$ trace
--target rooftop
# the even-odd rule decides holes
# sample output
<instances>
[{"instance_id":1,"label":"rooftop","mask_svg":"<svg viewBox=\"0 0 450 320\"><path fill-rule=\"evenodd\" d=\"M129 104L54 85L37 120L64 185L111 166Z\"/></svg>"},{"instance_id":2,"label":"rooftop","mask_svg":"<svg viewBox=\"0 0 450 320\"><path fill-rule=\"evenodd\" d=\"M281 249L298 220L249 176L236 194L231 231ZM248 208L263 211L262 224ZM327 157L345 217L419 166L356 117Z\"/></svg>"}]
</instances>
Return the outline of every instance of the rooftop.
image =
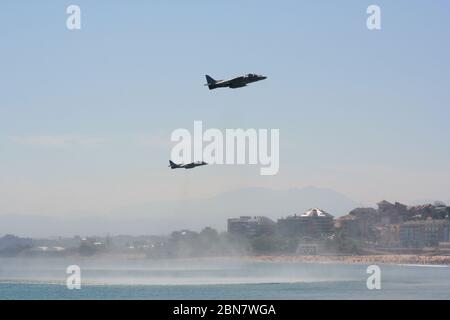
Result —
<instances>
[{"instance_id":1,"label":"rooftop","mask_svg":"<svg viewBox=\"0 0 450 320\"><path fill-rule=\"evenodd\" d=\"M333 217L332 215L320 209L316 208L313 208L309 210L300 215L302 217Z\"/></svg>"},{"instance_id":2,"label":"rooftop","mask_svg":"<svg viewBox=\"0 0 450 320\"><path fill-rule=\"evenodd\" d=\"M323 218L333 218L333 216L325 211L318 208L312 208L303 213L299 215L296 214L291 216L289 216L285 219L289 219L308 218L312 218L316 217Z\"/></svg>"}]
</instances>

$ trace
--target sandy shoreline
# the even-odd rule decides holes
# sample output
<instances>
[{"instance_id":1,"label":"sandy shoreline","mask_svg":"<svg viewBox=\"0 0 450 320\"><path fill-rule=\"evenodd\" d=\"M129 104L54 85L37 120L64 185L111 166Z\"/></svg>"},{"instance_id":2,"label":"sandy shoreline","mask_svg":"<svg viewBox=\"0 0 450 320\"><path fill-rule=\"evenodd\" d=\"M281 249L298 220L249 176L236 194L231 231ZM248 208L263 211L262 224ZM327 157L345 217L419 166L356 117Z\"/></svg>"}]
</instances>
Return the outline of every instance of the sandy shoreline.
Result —
<instances>
[{"instance_id":1,"label":"sandy shoreline","mask_svg":"<svg viewBox=\"0 0 450 320\"><path fill-rule=\"evenodd\" d=\"M256 262L292 262L315 263L331 263L354 264L374 264L378 263L387 264L406 264L429 265L450 265L450 256L436 256L414 255L372 255L350 256L276 256L262 255L260 256L253 256L241 257L244 259Z\"/></svg>"},{"instance_id":2,"label":"sandy shoreline","mask_svg":"<svg viewBox=\"0 0 450 320\"><path fill-rule=\"evenodd\" d=\"M110 261L115 259L118 261L170 261L172 260L197 261L233 260L238 260L250 262L259 262L304 263L363 264L381 264L404 265L445 265L450 267L450 255L426 255L408 254L396 255L392 254L378 255L317 255L313 256L303 255L255 255L233 256L217 256L190 258L149 259L144 255L106 255L108 254L95 257L87 257L75 256L65 257L70 259L77 258L82 259L82 261L90 261L101 260ZM34 259L39 260L39 257L16 257L16 259ZM0 257L0 260L12 260L15 258L7 257ZM43 260L48 259L60 260L61 257L48 258L42 257Z\"/></svg>"}]
</instances>

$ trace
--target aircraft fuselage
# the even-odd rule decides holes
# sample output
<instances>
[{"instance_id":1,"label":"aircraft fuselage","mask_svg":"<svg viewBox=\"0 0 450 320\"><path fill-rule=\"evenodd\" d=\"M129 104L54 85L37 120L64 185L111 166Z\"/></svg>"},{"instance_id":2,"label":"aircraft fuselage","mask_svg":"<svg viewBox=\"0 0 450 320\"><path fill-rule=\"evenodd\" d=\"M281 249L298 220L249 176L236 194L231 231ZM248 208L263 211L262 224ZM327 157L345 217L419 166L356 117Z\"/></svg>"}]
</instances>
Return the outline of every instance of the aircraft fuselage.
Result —
<instances>
[{"instance_id":1,"label":"aircraft fuselage","mask_svg":"<svg viewBox=\"0 0 450 320\"><path fill-rule=\"evenodd\" d=\"M176 164L171 161L169 161L169 167L172 169L177 169L181 168L188 169L192 169L198 166L208 165L207 164L206 162L196 162L185 164Z\"/></svg>"},{"instance_id":2,"label":"aircraft fuselage","mask_svg":"<svg viewBox=\"0 0 450 320\"><path fill-rule=\"evenodd\" d=\"M212 78L208 76L206 76L207 82L206 86L208 86L210 90L212 90L218 88L225 88L227 87L233 89L244 87L251 83L263 80L264 80L268 77L264 76L255 74L246 74L248 75L237 77L232 79L226 80L215 80Z\"/></svg>"}]
</instances>

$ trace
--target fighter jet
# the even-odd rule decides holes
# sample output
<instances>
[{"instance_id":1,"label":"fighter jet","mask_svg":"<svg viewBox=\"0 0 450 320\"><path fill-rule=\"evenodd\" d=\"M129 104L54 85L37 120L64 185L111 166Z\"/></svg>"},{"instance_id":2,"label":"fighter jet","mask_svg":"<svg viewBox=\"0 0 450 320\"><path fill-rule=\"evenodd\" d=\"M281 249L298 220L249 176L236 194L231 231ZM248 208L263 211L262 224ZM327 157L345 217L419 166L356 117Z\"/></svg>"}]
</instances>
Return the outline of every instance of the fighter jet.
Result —
<instances>
[{"instance_id":1,"label":"fighter jet","mask_svg":"<svg viewBox=\"0 0 450 320\"><path fill-rule=\"evenodd\" d=\"M216 80L211 77L207 74L206 77L207 82L204 86L208 86L211 91L213 89L227 87L232 89L239 88L247 86L247 84L258 81L266 79L268 77L264 76L255 74L248 74L244 76L240 76L229 80Z\"/></svg>"},{"instance_id":2,"label":"fighter jet","mask_svg":"<svg viewBox=\"0 0 450 320\"><path fill-rule=\"evenodd\" d=\"M170 160L169 161L169 167L172 169L184 168L185 169L191 169L196 167L199 166L207 165L207 163L202 161L203 162L195 162L187 164L176 164Z\"/></svg>"}]
</instances>

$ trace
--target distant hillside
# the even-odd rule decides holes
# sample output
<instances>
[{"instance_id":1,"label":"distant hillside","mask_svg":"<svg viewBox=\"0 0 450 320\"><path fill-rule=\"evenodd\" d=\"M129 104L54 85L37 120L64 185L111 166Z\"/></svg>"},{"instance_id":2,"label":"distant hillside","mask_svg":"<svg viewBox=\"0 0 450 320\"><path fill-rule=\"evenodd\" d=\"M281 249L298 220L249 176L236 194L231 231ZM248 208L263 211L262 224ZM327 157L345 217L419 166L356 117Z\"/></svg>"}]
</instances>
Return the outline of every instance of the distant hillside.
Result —
<instances>
[{"instance_id":1,"label":"distant hillside","mask_svg":"<svg viewBox=\"0 0 450 320\"><path fill-rule=\"evenodd\" d=\"M220 230L226 230L227 218L245 215L262 215L275 219L295 213L300 213L312 207L319 207L336 216L347 214L351 210L361 205L347 197L332 190L313 187L300 188L302 189L275 190L263 188L247 188L224 193L210 199L180 200L153 202L146 205L122 208L106 216L60 217L56 218L48 217L10 215L6 216L0 216L0 234L12 233L24 236L73 235L104 235L108 232L112 234L164 234L174 230L185 229L198 230L205 226L211 226Z\"/></svg>"}]
</instances>

